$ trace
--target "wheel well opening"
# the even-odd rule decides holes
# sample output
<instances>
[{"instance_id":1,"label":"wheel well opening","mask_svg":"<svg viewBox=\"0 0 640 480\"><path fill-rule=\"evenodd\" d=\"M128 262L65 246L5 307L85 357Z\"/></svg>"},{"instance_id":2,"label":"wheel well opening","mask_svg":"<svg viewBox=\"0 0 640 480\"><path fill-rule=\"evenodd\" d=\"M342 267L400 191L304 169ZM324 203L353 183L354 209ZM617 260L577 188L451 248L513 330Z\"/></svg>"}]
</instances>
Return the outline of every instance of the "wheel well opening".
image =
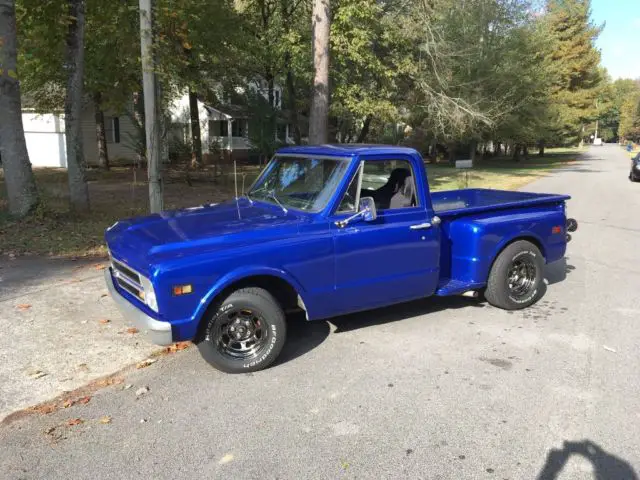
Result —
<instances>
[{"instance_id":1,"label":"wheel well opening","mask_svg":"<svg viewBox=\"0 0 640 480\"><path fill-rule=\"evenodd\" d=\"M213 310L217 309L221 302L233 292L240 289L254 287L261 288L269 292L276 300L285 312L298 308L298 293L294 287L286 281L278 277L269 275L258 275L242 279L231 284L223 290L212 300L203 316L200 320L198 328L197 341L202 340L203 331Z\"/></svg>"},{"instance_id":2,"label":"wheel well opening","mask_svg":"<svg viewBox=\"0 0 640 480\"><path fill-rule=\"evenodd\" d=\"M546 263L546 254L542 245L539 240L534 237L530 236L520 236L512 239L505 244L495 255L487 272L487 276L489 275L493 266L500 255L504 250L514 243L520 241L527 241L531 243L537 247Z\"/></svg>"},{"instance_id":3,"label":"wheel well opening","mask_svg":"<svg viewBox=\"0 0 640 480\"><path fill-rule=\"evenodd\" d=\"M546 263L546 253L542 244L537 238L529 236L522 236L524 237L519 237L514 239L507 244L501 251L508 246L517 241L527 241L531 243L536 246L541 253Z\"/></svg>"},{"instance_id":4,"label":"wheel well opening","mask_svg":"<svg viewBox=\"0 0 640 480\"><path fill-rule=\"evenodd\" d=\"M269 292L277 300L281 307L285 310L293 309L297 307L297 301L298 293L295 288L286 281L278 277L269 275L259 275L246 278L238 281L228 286L217 296L217 300L224 298L229 295L234 291L240 289L254 287L261 288Z\"/></svg>"}]
</instances>

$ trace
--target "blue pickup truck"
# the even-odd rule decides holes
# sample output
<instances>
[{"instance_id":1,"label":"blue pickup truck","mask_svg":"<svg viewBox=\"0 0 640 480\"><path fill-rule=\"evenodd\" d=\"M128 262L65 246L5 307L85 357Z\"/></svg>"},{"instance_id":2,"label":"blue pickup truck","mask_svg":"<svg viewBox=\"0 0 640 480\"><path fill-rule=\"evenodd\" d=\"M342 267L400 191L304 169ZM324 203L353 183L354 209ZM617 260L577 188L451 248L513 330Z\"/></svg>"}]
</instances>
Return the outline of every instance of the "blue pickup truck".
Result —
<instances>
[{"instance_id":1,"label":"blue pickup truck","mask_svg":"<svg viewBox=\"0 0 640 480\"><path fill-rule=\"evenodd\" d=\"M543 296L544 265L562 259L572 232L577 228L576 220L566 218L565 203L569 196L480 189L468 189L430 193L424 161L416 150L399 147L351 145L290 147L279 150L247 192L240 197L224 202L118 221L105 233L111 264L104 274L111 295L125 317L149 333L157 345L194 339L206 361L229 374L264 369L276 359L286 339L286 312L301 308L310 321L437 295L483 295L491 305L509 310L527 307Z\"/></svg>"}]
</instances>

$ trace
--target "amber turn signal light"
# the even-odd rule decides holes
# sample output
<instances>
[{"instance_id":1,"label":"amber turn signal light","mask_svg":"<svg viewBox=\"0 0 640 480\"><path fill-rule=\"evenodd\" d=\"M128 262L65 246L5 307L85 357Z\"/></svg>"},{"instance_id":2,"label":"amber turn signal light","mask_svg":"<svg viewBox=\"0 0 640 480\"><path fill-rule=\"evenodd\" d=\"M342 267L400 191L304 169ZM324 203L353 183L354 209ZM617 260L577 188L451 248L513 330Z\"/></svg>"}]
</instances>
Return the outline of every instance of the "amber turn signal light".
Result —
<instances>
[{"instance_id":1,"label":"amber turn signal light","mask_svg":"<svg viewBox=\"0 0 640 480\"><path fill-rule=\"evenodd\" d=\"M182 295L189 294L193 292L193 289L191 284L186 284L188 285L179 285L173 286L173 294L176 296Z\"/></svg>"}]
</instances>

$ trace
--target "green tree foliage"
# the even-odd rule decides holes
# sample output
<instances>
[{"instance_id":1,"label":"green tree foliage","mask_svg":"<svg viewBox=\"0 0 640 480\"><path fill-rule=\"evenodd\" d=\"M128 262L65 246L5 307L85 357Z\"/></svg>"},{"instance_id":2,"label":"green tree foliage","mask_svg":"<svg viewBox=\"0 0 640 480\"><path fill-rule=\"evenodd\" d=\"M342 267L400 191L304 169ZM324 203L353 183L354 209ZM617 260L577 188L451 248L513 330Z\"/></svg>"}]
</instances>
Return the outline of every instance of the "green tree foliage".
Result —
<instances>
[{"instance_id":1,"label":"green tree foliage","mask_svg":"<svg viewBox=\"0 0 640 480\"><path fill-rule=\"evenodd\" d=\"M594 25L590 19L590 0L549 0L545 17L549 34L553 41L551 52L551 72L554 77L551 93L552 102L555 107L555 127L556 141L569 143L579 141L589 133L585 131L585 125L595 120L597 113L596 101L601 92L599 88L602 81L602 74L599 69L600 54L593 43L603 28Z\"/></svg>"},{"instance_id":2,"label":"green tree foliage","mask_svg":"<svg viewBox=\"0 0 640 480\"><path fill-rule=\"evenodd\" d=\"M640 82L629 79L618 79L612 83L608 75L604 75L605 80L601 88L601 93L598 99L597 109L598 115L598 124L599 136L608 142L617 141L623 136L620 130L620 124L623 106L636 92L640 91ZM595 131L596 124L589 125L589 131Z\"/></svg>"},{"instance_id":3,"label":"green tree foliage","mask_svg":"<svg viewBox=\"0 0 640 480\"><path fill-rule=\"evenodd\" d=\"M640 85L636 82L636 89L627 95L626 100L622 103L620 116L619 131L619 136L628 141L640 142Z\"/></svg>"}]
</instances>

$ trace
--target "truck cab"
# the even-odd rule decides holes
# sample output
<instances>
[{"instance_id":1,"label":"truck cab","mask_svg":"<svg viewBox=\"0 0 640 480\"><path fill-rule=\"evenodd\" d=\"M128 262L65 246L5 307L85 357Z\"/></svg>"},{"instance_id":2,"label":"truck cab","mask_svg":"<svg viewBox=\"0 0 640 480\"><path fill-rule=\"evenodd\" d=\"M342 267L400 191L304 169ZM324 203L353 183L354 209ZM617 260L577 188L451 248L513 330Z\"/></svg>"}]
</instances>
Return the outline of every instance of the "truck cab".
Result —
<instances>
[{"instance_id":1,"label":"truck cab","mask_svg":"<svg viewBox=\"0 0 640 480\"><path fill-rule=\"evenodd\" d=\"M279 150L245 195L217 205L207 205L118 222L105 233L113 265L104 274L110 291L124 315L149 332L158 344L183 340L196 340L205 359L218 369L233 373L259 370L273 362L285 343L288 312L299 307L311 321L435 295L483 294L492 305L508 309L525 308L541 297L544 264L561 259L577 222L566 219L565 204L568 196L473 189L430 193L424 161L416 150L400 147L351 145L290 147Z\"/></svg>"}]
</instances>

